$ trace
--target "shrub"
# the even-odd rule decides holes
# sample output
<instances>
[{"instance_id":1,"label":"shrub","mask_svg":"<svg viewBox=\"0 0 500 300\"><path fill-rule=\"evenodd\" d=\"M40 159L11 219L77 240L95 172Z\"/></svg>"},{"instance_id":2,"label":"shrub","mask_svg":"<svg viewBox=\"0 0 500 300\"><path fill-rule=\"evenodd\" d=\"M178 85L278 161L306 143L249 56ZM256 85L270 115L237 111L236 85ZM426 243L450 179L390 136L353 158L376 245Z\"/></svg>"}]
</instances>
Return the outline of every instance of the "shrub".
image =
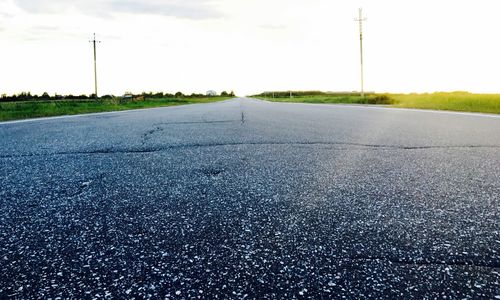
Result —
<instances>
[{"instance_id":1,"label":"shrub","mask_svg":"<svg viewBox=\"0 0 500 300\"><path fill-rule=\"evenodd\" d=\"M368 97L366 99L366 103L369 104L385 104L387 105L394 104L394 100L387 95L374 95L376 96Z\"/></svg>"}]
</instances>

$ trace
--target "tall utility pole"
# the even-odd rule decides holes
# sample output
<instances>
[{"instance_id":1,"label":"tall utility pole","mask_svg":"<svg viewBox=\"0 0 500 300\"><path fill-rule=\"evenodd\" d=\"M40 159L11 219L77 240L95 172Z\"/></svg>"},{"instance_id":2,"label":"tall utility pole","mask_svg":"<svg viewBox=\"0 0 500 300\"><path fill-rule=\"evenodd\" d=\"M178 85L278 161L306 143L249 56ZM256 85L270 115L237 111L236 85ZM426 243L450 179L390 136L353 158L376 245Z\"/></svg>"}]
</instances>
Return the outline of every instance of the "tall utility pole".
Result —
<instances>
[{"instance_id":1,"label":"tall utility pole","mask_svg":"<svg viewBox=\"0 0 500 300\"><path fill-rule=\"evenodd\" d=\"M97 79L97 73L96 54L96 44L101 42L96 40L96 36L94 32L93 40L89 41L94 44L93 45L94 57L94 77L95 89L94 96L95 94L95 99L98 100L98 96Z\"/></svg>"},{"instance_id":2,"label":"tall utility pole","mask_svg":"<svg viewBox=\"0 0 500 300\"><path fill-rule=\"evenodd\" d=\"M355 21L359 22L360 42L360 52L361 72L361 97L365 98L364 97L365 95L364 92L364 67L363 48L363 22L367 20L366 18L363 18L362 13L362 8L359 8L359 16Z\"/></svg>"}]
</instances>

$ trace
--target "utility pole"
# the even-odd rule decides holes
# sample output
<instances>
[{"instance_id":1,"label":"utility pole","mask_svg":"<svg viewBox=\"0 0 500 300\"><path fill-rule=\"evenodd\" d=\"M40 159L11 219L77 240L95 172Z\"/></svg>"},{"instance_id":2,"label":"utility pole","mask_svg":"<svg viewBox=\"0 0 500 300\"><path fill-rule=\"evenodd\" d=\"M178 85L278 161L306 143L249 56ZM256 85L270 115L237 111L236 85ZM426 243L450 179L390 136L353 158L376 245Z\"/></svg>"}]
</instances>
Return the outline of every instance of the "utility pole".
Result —
<instances>
[{"instance_id":1,"label":"utility pole","mask_svg":"<svg viewBox=\"0 0 500 300\"><path fill-rule=\"evenodd\" d=\"M96 54L96 43L100 43L100 41L98 41L97 42L95 32L92 40L89 42L93 43L94 61L94 77L95 89L94 96L95 94L95 99L98 100L98 96L97 79L97 73Z\"/></svg>"},{"instance_id":2,"label":"utility pole","mask_svg":"<svg viewBox=\"0 0 500 300\"><path fill-rule=\"evenodd\" d=\"M361 97L365 98L364 89L364 67L363 48L363 22L368 20L365 18L363 18L362 13L362 8L359 8L359 16L355 21L359 22L360 42L360 52L361 72Z\"/></svg>"}]
</instances>

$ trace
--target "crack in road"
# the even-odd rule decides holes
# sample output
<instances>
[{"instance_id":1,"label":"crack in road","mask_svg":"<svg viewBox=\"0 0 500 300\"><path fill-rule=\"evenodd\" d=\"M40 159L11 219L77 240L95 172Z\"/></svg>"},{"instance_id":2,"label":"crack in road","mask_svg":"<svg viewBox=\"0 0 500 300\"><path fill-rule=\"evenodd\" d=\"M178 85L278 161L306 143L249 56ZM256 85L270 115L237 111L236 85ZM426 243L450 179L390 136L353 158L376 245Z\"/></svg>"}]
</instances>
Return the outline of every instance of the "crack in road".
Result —
<instances>
[{"instance_id":1,"label":"crack in road","mask_svg":"<svg viewBox=\"0 0 500 300\"><path fill-rule=\"evenodd\" d=\"M159 126L157 126L157 127L148 131L142 135L142 143L141 141L142 146L146 146L145 145L150 139L152 135L158 132L160 132L164 130L164 129Z\"/></svg>"},{"instance_id":2,"label":"crack in road","mask_svg":"<svg viewBox=\"0 0 500 300\"><path fill-rule=\"evenodd\" d=\"M232 120L221 120L219 121L200 121L182 122L167 122L157 123L153 125L181 125L200 124L209 124L228 123L233 123L238 121Z\"/></svg>"},{"instance_id":3,"label":"crack in road","mask_svg":"<svg viewBox=\"0 0 500 300\"><path fill-rule=\"evenodd\" d=\"M500 149L500 146L494 145L462 145L440 146L408 146L386 145L365 144L336 142L249 142L246 143L208 143L204 144L200 143L172 145L148 148L107 148L85 151L70 151L64 152L42 153L14 154L0 155L0 159L45 156L87 154L142 153L149 153L162 152L177 149L222 147L239 146L271 146L275 145L303 146L338 146L361 147L362 149L339 148L333 150L339 150L346 151L366 149L373 150L373 149L390 150L421 150L444 149ZM142 137L145 139L159 130L150 130ZM146 142L143 140L142 145L144 146Z\"/></svg>"},{"instance_id":4,"label":"crack in road","mask_svg":"<svg viewBox=\"0 0 500 300\"><path fill-rule=\"evenodd\" d=\"M147 131L143 134L141 138L141 142L142 146L145 146L147 142L151 139L151 136L157 133L161 132L165 130L166 129L161 126L178 125L186 125L207 124L216 124L233 123L238 121L232 120L219 120L217 121L203 121L181 122L163 122L154 124L155 128Z\"/></svg>"}]
</instances>

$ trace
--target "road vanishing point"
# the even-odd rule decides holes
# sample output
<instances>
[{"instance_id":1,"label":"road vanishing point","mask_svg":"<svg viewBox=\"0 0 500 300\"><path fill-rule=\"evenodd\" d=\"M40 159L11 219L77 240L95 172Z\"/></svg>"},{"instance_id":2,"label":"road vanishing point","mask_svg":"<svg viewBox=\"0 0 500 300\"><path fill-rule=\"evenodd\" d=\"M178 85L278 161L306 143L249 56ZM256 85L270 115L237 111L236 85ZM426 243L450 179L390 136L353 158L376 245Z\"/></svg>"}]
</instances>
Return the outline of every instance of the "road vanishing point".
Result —
<instances>
[{"instance_id":1,"label":"road vanishing point","mask_svg":"<svg viewBox=\"0 0 500 300\"><path fill-rule=\"evenodd\" d=\"M409 110L362 106L287 104L240 98L217 103L4 123L0 127L0 298L25 299L32 298L267 299L461 298L500 299L500 117L491 115Z\"/></svg>"}]
</instances>

